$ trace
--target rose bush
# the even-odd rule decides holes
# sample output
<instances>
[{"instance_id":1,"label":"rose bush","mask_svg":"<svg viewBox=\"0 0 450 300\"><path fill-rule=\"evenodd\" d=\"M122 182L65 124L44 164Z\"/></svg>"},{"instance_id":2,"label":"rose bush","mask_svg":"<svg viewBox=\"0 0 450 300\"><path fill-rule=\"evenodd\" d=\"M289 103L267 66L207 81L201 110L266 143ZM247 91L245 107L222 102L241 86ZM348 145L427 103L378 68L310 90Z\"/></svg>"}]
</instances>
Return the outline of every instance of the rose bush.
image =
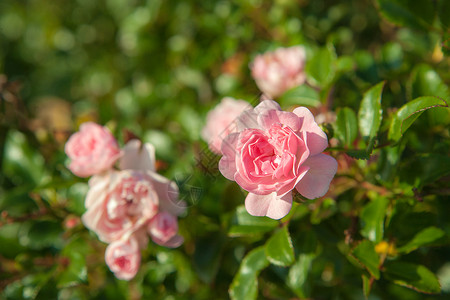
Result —
<instances>
[{"instance_id":1,"label":"rose bush","mask_svg":"<svg viewBox=\"0 0 450 300\"><path fill-rule=\"evenodd\" d=\"M295 47L283 48L279 48L272 52L267 52L261 55L257 55L250 65L252 75L259 89L269 98L276 98L282 94L287 90L304 83L306 78L304 70L306 57L305 49L301 46L293 46Z\"/></svg>"},{"instance_id":2,"label":"rose bush","mask_svg":"<svg viewBox=\"0 0 450 300\"><path fill-rule=\"evenodd\" d=\"M241 100L236 100L230 97L225 97L217 106L208 113L206 120L206 124L202 131L202 137L209 145L210 150L217 154L221 154L221 148L222 140L229 134L236 131L235 119L245 110L251 108L248 102Z\"/></svg>"},{"instance_id":3,"label":"rose bush","mask_svg":"<svg viewBox=\"0 0 450 300\"><path fill-rule=\"evenodd\" d=\"M236 181L241 187L249 192L245 201L245 207L250 214L257 216L267 216L274 219L280 219L288 213L292 205L292 192L294 188L302 195L307 198L312 199L323 196L327 192L329 185L337 170L337 161L332 157L322 153L328 145L327 136L317 125L311 112L303 107L298 107L292 112L283 112L275 101L266 100L262 102L254 109L243 113L238 119L238 131L227 136L222 145L223 156L220 161L219 166L220 171L226 178Z\"/></svg>"},{"instance_id":4,"label":"rose bush","mask_svg":"<svg viewBox=\"0 0 450 300\"><path fill-rule=\"evenodd\" d=\"M111 168L120 156L121 153L118 144L116 140L107 128L91 122L81 124L79 132L77 132L70 137L65 146L65 151L67 155L71 160L69 168L74 174L80 177L87 177L101 172Z\"/></svg>"}]
</instances>

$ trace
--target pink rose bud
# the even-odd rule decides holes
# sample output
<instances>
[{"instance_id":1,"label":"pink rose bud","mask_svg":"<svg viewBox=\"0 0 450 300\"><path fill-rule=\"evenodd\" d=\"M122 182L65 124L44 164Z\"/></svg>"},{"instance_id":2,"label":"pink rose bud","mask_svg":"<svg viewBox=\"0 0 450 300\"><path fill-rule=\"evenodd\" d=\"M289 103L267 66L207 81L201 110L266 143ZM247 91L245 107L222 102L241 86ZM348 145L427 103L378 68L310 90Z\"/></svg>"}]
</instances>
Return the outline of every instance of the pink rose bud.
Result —
<instances>
[{"instance_id":1,"label":"pink rose bud","mask_svg":"<svg viewBox=\"0 0 450 300\"><path fill-rule=\"evenodd\" d=\"M98 176L93 177L90 182L90 188L87 195L85 204L88 210L82 215L82 220L85 226L98 234L99 239L105 242L111 242L121 238L124 234L130 234L142 227L158 212L159 197L157 192L154 187L152 179L148 174L140 171L128 170L122 171L111 171L102 177Z\"/></svg>"},{"instance_id":2,"label":"pink rose bud","mask_svg":"<svg viewBox=\"0 0 450 300\"><path fill-rule=\"evenodd\" d=\"M160 245L169 247L174 248L179 246L183 241L182 237L177 235L178 229L178 225L176 217L167 212L159 212L150 222L148 226L148 231L151 236L152 240L156 243Z\"/></svg>"},{"instance_id":3,"label":"pink rose bud","mask_svg":"<svg viewBox=\"0 0 450 300\"><path fill-rule=\"evenodd\" d=\"M254 60L250 65L252 75L258 87L267 97L272 98L278 97L288 90L304 83L306 76L304 71L306 55L305 50L302 46L293 46L295 47L283 48L279 48L273 52L268 52L264 54L256 56Z\"/></svg>"},{"instance_id":4,"label":"pink rose bud","mask_svg":"<svg viewBox=\"0 0 450 300\"><path fill-rule=\"evenodd\" d=\"M288 213L292 205L292 191L294 187L300 194L309 199L313 199L322 196L328 191L329 185L337 170L337 163L334 158L322 153L328 145L327 135L317 125L311 112L306 107L298 107L292 112L283 112L275 101L266 100L262 102L252 111L247 112L239 117L238 124L239 132L233 133L227 136L222 145L223 156L219 163L219 169L225 177L238 183L241 187L249 192L245 201L245 206L250 215L261 216L267 216L274 219L280 219Z\"/></svg>"},{"instance_id":5,"label":"pink rose bud","mask_svg":"<svg viewBox=\"0 0 450 300\"><path fill-rule=\"evenodd\" d=\"M133 238L123 240L118 240L113 242L109 244L105 252L105 259L106 263L110 269L118 279L126 280L130 280L135 277L138 271L140 265L141 257L137 241Z\"/></svg>"},{"instance_id":6,"label":"pink rose bud","mask_svg":"<svg viewBox=\"0 0 450 300\"><path fill-rule=\"evenodd\" d=\"M207 114L206 125L202 131L202 138L209 143L209 148L214 152L221 155L221 148L222 140L229 134L236 131L236 126L235 121L240 114L247 109L252 109L251 105L247 102L243 100L236 100L230 97L225 97L218 105Z\"/></svg>"},{"instance_id":7,"label":"pink rose bud","mask_svg":"<svg viewBox=\"0 0 450 300\"><path fill-rule=\"evenodd\" d=\"M65 151L67 155L71 160L69 168L74 174L80 177L87 177L96 174L98 174L112 167L116 161L120 156L120 150L117 142L108 129L92 122L85 122L80 127L80 131L75 133L70 137L65 146Z\"/></svg>"}]
</instances>

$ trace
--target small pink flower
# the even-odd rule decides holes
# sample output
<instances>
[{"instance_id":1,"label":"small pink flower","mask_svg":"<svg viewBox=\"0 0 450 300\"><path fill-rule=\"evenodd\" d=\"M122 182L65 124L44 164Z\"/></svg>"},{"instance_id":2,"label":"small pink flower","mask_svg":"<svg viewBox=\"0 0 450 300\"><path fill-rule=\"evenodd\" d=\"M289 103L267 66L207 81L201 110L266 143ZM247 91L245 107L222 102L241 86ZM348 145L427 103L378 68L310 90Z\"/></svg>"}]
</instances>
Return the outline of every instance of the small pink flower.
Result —
<instances>
[{"instance_id":1,"label":"small pink flower","mask_svg":"<svg viewBox=\"0 0 450 300\"><path fill-rule=\"evenodd\" d=\"M236 126L235 121L240 114L247 109L251 109L252 108L249 103L243 100L236 100L230 97L225 97L217 106L208 113L205 126L202 131L202 138L209 143L209 148L214 152L221 155L221 148L222 140L229 134L236 131Z\"/></svg>"},{"instance_id":2,"label":"small pink flower","mask_svg":"<svg viewBox=\"0 0 450 300\"><path fill-rule=\"evenodd\" d=\"M81 124L80 131L75 133L70 137L65 146L65 151L67 155L71 160L69 168L74 174L80 177L87 177L96 174L98 174L112 167L116 161L120 156L120 150L116 140L115 139L107 128L91 122Z\"/></svg>"},{"instance_id":3,"label":"small pink flower","mask_svg":"<svg viewBox=\"0 0 450 300\"><path fill-rule=\"evenodd\" d=\"M128 239L117 240L109 244L105 252L105 259L106 263L110 269L118 279L129 280L135 277L139 269L141 258L138 242L132 237Z\"/></svg>"},{"instance_id":4,"label":"small pink flower","mask_svg":"<svg viewBox=\"0 0 450 300\"><path fill-rule=\"evenodd\" d=\"M245 202L246 209L251 214L257 216L267 216L274 219L280 219L288 213L292 205L292 191L295 187L299 193L310 200L322 196L327 192L329 185L337 170L337 163L335 159L322 153L328 145L327 136L317 125L311 112L303 107L298 107L292 112L281 111L279 104L273 101L267 100L262 102L251 111L247 111L240 116L238 122L238 132L228 135L222 145L223 156L219 163L219 169L226 178L236 181L241 187L249 192Z\"/></svg>"},{"instance_id":5,"label":"small pink flower","mask_svg":"<svg viewBox=\"0 0 450 300\"><path fill-rule=\"evenodd\" d=\"M160 245L168 247L173 248L180 246L183 242L183 238L177 234L178 230L178 225L176 217L166 212L160 212L151 220L148 226L148 231L151 236L152 240L156 243Z\"/></svg>"},{"instance_id":6,"label":"small pink flower","mask_svg":"<svg viewBox=\"0 0 450 300\"><path fill-rule=\"evenodd\" d=\"M293 46L295 47L283 48L279 48L275 51L256 56L250 66L252 75L259 89L264 93L266 97L273 98L280 96L287 90L302 84L304 83L306 76L304 71L306 55L305 50L302 46Z\"/></svg>"}]
</instances>

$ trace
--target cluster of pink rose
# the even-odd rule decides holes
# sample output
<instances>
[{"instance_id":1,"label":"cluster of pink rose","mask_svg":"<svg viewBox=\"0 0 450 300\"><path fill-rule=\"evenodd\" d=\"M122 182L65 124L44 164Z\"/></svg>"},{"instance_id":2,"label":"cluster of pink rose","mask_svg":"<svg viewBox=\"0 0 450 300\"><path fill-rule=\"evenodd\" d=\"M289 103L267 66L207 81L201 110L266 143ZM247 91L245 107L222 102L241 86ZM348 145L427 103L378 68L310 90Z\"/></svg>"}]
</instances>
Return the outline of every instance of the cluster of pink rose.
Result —
<instances>
[{"instance_id":1,"label":"cluster of pink rose","mask_svg":"<svg viewBox=\"0 0 450 300\"><path fill-rule=\"evenodd\" d=\"M80 125L80 130L71 136L65 146L65 152L71 160L69 168L75 175L82 177L92 176L89 181L89 188L85 202L86 212L82 215L82 220L86 227L94 231L103 242L109 243L105 253L105 259L108 266L118 279L131 280L136 274L140 266L141 256L140 250L148 246L149 235L156 244L168 247L177 247L183 243L183 239L178 233L178 226L177 217L185 211L185 205L182 201L178 201L178 189L175 183L156 173L155 166L155 151L153 146L135 139L128 141L124 147L120 149L117 141L107 128L91 122Z\"/></svg>"},{"instance_id":2,"label":"cluster of pink rose","mask_svg":"<svg viewBox=\"0 0 450 300\"><path fill-rule=\"evenodd\" d=\"M290 211L292 204L292 192L295 188L302 196L312 199L324 196L337 170L337 161L332 157L322 153L328 146L327 136L316 123L311 112L306 107L297 107L292 112L282 111L278 103L272 100L264 100L253 109L247 102L227 97L208 114L206 125L201 135L209 144L210 149L219 155L223 155L219 163L219 169L225 178L237 182L248 194L245 201L245 207L250 214L256 216L267 216L274 219L280 219ZM305 58L305 51L302 46L287 48L280 48L275 51L257 56L251 65L252 73L256 83L263 93L262 99L280 96L287 90L304 83L306 77L304 72Z\"/></svg>"}]
</instances>

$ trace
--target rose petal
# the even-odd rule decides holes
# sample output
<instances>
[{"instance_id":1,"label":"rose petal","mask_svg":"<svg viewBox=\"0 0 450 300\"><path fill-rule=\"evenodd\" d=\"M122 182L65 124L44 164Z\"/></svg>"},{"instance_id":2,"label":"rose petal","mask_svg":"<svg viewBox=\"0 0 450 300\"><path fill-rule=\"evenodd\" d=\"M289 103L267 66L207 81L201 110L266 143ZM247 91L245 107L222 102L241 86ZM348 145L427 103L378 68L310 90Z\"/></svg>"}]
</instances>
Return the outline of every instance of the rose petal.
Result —
<instances>
[{"instance_id":1,"label":"rose petal","mask_svg":"<svg viewBox=\"0 0 450 300\"><path fill-rule=\"evenodd\" d=\"M152 236L152 240L159 245L171 248L176 248L180 246L184 241L184 239L183 237L179 235L174 235L170 240L166 241L165 242L157 238Z\"/></svg>"},{"instance_id":2,"label":"rose petal","mask_svg":"<svg viewBox=\"0 0 450 300\"><path fill-rule=\"evenodd\" d=\"M179 192L178 187L175 182L170 180L165 177L154 172L145 172L151 178L153 186L159 198L159 202L160 210L165 211L177 216L183 214L185 211L187 206L185 202L179 199L178 200Z\"/></svg>"},{"instance_id":3,"label":"rose petal","mask_svg":"<svg viewBox=\"0 0 450 300\"><path fill-rule=\"evenodd\" d=\"M273 219L280 219L287 215L290 210L292 206L292 193L288 193L281 197L277 196L278 195L274 192L267 195L258 195L251 193L248 194L245 201L245 206L248 213L254 216L267 216Z\"/></svg>"},{"instance_id":4,"label":"rose petal","mask_svg":"<svg viewBox=\"0 0 450 300\"><path fill-rule=\"evenodd\" d=\"M263 129L268 130L275 124L281 124L289 126L293 131L297 132L300 128L301 123L299 118L296 114L289 112L274 110L270 110L258 116L258 122Z\"/></svg>"},{"instance_id":5,"label":"rose petal","mask_svg":"<svg viewBox=\"0 0 450 300\"><path fill-rule=\"evenodd\" d=\"M306 174L297 185L296 188L299 193L305 197L309 199L313 199L324 196L329 188L330 183L332 179L337 171L337 161L332 157L328 155L323 154L320 154L310 157L304 162L303 166L306 166L310 168Z\"/></svg>"},{"instance_id":6,"label":"rose petal","mask_svg":"<svg viewBox=\"0 0 450 300\"><path fill-rule=\"evenodd\" d=\"M148 170L155 171L155 150L153 145L146 143L143 146L140 140L133 139L126 144L123 149L123 155L120 160L119 165L120 169L130 169L146 171Z\"/></svg>"},{"instance_id":7,"label":"rose petal","mask_svg":"<svg viewBox=\"0 0 450 300\"><path fill-rule=\"evenodd\" d=\"M94 175L89 181L89 189L85 201L85 207L88 208L98 202L101 202L103 197L104 193L108 191L113 177L115 176L115 171L109 171L98 175Z\"/></svg>"},{"instance_id":8,"label":"rose petal","mask_svg":"<svg viewBox=\"0 0 450 300\"><path fill-rule=\"evenodd\" d=\"M314 116L312 114L307 108L303 107L298 107L293 111L300 119L301 124L300 127L300 131L303 131L307 133L307 145L310 151L310 155L315 155L321 153L325 149L326 149L328 145L328 141L327 136L320 128L314 120Z\"/></svg>"},{"instance_id":9,"label":"rose petal","mask_svg":"<svg viewBox=\"0 0 450 300\"><path fill-rule=\"evenodd\" d=\"M223 140L221 149L223 154L223 156L219 162L219 169L223 176L230 180L234 180L234 175L236 172L236 165L235 161L236 155L236 146L239 139L239 133L234 133L229 135Z\"/></svg>"},{"instance_id":10,"label":"rose petal","mask_svg":"<svg viewBox=\"0 0 450 300\"><path fill-rule=\"evenodd\" d=\"M280 105L275 101L271 100L265 100L260 103L254 108L255 113L260 114L266 112L264 111L272 110L276 110L280 111L281 109Z\"/></svg>"}]
</instances>

